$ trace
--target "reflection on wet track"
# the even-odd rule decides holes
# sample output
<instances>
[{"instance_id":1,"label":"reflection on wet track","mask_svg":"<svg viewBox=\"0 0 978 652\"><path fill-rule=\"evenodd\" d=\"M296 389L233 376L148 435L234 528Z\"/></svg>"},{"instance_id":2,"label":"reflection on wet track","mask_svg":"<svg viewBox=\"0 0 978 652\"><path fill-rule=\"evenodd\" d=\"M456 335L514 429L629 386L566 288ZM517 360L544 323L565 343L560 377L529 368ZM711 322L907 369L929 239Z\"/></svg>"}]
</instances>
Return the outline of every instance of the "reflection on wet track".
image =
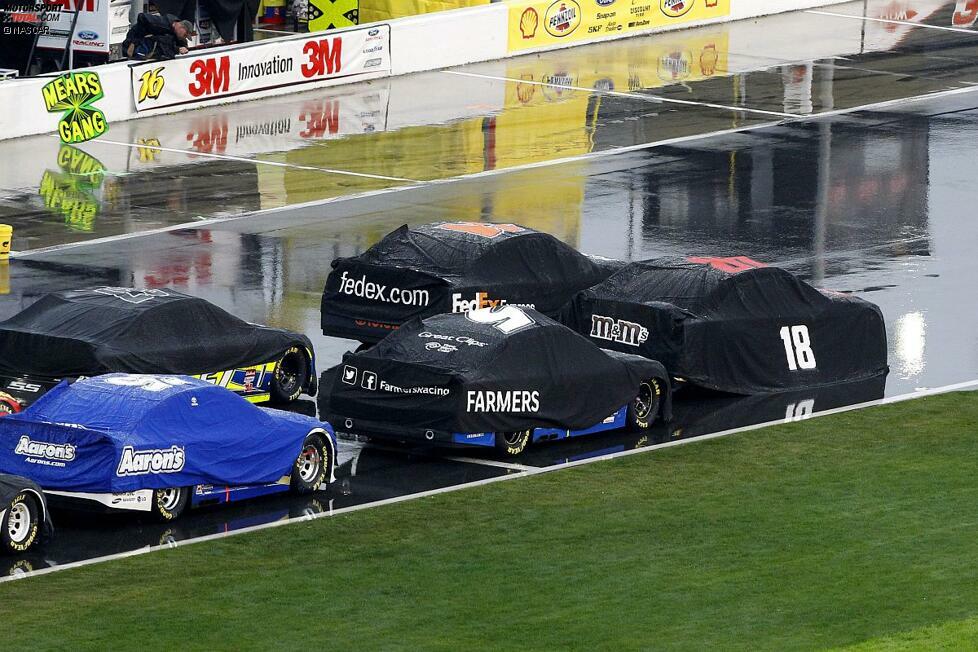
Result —
<instances>
[{"instance_id":1,"label":"reflection on wet track","mask_svg":"<svg viewBox=\"0 0 978 652\"><path fill-rule=\"evenodd\" d=\"M743 255L788 268L821 286L860 294L880 305L887 324L891 373L885 380L773 396L727 397L683 390L676 398L676 420L644 432L616 433L536 446L516 460L520 466L543 467L766 421L803 419L820 410L978 378L972 259L978 240L973 144L978 133L978 92L942 93L978 83L978 37L958 3L924 0L902 15L891 1L834 6L833 14L794 14L464 67L465 76L431 73L113 125L106 140L61 147L53 137L0 142L0 221L15 225L15 249L28 253L0 266L0 318L6 318L52 290L103 285L172 286L201 296L248 320L303 331L312 338L321 367L331 366L355 343L321 336L318 303L332 259L361 252L397 225L447 219L517 222L551 233L586 252L630 260L657 255ZM480 453L376 445L349 438L342 440L336 483L315 497L278 497L194 512L175 524L156 524L136 517L57 514L58 536L47 548L30 557L1 560L0 574L30 570L520 472ZM68 248L42 249L176 225L177 230ZM847 112L842 110L933 93L932 98ZM282 210L194 227L197 220L242 215L266 209ZM352 193L415 185L395 192L349 197ZM662 103L661 98L712 105Z\"/></svg>"}]
</instances>

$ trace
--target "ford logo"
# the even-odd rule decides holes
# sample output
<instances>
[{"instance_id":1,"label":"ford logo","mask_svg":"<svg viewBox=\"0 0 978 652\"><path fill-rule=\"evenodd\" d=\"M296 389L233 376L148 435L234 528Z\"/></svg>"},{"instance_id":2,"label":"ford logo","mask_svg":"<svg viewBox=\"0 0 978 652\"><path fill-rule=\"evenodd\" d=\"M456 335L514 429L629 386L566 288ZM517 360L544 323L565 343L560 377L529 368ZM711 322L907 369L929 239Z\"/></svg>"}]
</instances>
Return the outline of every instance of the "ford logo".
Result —
<instances>
[{"instance_id":1,"label":"ford logo","mask_svg":"<svg viewBox=\"0 0 978 652\"><path fill-rule=\"evenodd\" d=\"M98 36L97 32L85 30L87 31L82 31L78 33L78 38L82 40L90 41L91 40L97 40Z\"/></svg>"},{"instance_id":2,"label":"ford logo","mask_svg":"<svg viewBox=\"0 0 978 652\"><path fill-rule=\"evenodd\" d=\"M379 29L375 28L370 30L369 29L368 35L370 36L374 36L378 34L379 33Z\"/></svg>"}]
</instances>

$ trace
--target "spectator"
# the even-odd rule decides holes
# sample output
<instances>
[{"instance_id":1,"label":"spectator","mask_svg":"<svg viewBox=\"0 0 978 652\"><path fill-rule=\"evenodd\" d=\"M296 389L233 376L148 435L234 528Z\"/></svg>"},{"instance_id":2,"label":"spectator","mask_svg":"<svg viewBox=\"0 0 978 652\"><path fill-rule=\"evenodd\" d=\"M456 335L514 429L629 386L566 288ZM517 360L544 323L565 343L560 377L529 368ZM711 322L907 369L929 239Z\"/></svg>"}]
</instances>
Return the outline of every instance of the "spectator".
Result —
<instances>
[{"instance_id":1,"label":"spectator","mask_svg":"<svg viewBox=\"0 0 978 652\"><path fill-rule=\"evenodd\" d=\"M136 23L128 32L122 46L123 51L129 59L148 60L152 59L161 60L172 59L178 54L185 54L188 50L187 38L193 34L193 25L190 21L182 20L170 14L141 13L137 17Z\"/></svg>"}]
</instances>

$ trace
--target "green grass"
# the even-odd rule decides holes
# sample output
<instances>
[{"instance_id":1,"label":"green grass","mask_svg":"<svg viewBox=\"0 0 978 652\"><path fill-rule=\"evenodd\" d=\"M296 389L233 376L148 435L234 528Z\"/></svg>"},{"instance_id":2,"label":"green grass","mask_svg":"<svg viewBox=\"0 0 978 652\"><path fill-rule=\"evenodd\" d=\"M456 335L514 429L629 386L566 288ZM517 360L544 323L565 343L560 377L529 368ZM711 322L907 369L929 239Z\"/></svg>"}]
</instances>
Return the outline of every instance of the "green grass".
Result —
<instances>
[{"instance_id":1,"label":"green grass","mask_svg":"<svg viewBox=\"0 0 978 652\"><path fill-rule=\"evenodd\" d=\"M412 650L525 649L809 649L863 644L863 649L938 646L975 648L978 637L978 393L939 396L797 423L311 522L0 585L0 649L408 649Z\"/></svg>"}]
</instances>

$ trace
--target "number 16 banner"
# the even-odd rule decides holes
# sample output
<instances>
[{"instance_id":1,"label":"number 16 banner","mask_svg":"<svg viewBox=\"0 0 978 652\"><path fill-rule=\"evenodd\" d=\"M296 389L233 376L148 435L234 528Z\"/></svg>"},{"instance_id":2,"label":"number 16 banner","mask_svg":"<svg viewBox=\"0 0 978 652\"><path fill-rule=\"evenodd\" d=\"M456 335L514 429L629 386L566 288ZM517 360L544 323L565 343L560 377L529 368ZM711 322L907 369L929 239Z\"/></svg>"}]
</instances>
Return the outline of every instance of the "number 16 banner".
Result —
<instances>
[{"instance_id":1,"label":"number 16 banner","mask_svg":"<svg viewBox=\"0 0 978 652\"><path fill-rule=\"evenodd\" d=\"M255 93L266 90L332 79L371 75L391 71L389 25L373 26L336 32L312 34L211 51L161 62L148 62L131 67L133 100L138 111L198 103L213 99Z\"/></svg>"}]
</instances>

